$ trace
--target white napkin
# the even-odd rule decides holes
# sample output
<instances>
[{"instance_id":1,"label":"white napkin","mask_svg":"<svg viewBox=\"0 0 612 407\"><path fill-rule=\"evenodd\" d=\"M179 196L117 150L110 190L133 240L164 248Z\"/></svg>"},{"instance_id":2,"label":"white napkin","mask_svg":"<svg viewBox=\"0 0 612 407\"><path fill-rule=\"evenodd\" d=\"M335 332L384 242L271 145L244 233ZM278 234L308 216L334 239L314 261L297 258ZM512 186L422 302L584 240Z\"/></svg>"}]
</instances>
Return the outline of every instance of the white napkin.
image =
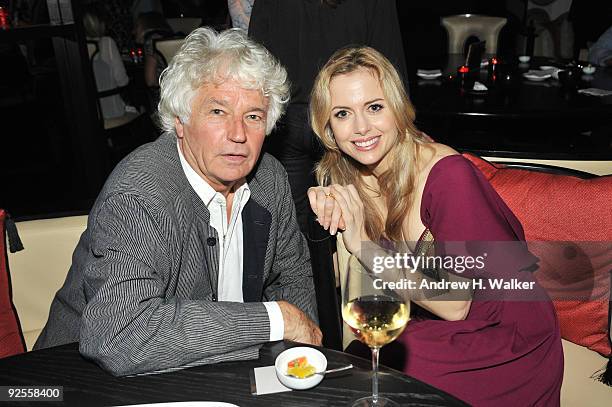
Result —
<instances>
[{"instance_id":1,"label":"white napkin","mask_svg":"<svg viewBox=\"0 0 612 407\"><path fill-rule=\"evenodd\" d=\"M599 97L612 95L612 91L608 90L601 89L595 88L587 88L585 89L579 89L578 92L579 93L587 95L596 96L601 96Z\"/></svg>"},{"instance_id":2,"label":"white napkin","mask_svg":"<svg viewBox=\"0 0 612 407\"><path fill-rule=\"evenodd\" d=\"M268 366L262 367L254 368L254 372L256 388L254 395L260 395L290 391L292 390L281 384L279 380L278 380L274 366Z\"/></svg>"},{"instance_id":3,"label":"white napkin","mask_svg":"<svg viewBox=\"0 0 612 407\"><path fill-rule=\"evenodd\" d=\"M475 81L473 86L473 90L476 91L485 91L489 89L483 84L477 81Z\"/></svg>"}]
</instances>

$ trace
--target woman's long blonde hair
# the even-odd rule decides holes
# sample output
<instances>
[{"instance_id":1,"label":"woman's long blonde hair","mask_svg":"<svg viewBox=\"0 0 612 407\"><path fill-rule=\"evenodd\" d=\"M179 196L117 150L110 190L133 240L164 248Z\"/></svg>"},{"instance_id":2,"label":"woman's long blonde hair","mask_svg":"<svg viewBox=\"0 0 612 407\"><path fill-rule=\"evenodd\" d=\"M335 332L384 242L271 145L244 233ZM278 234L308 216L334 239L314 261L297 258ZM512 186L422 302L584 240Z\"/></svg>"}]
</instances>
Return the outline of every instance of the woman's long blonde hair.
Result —
<instances>
[{"instance_id":1,"label":"woman's long blonde hair","mask_svg":"<svg viewBox=\"0 0 612 407\"><path fill-rule=\"evenodd\" d=\"M402 226L413 200L413 194L415 186L415 175L419 146L424 140L414 124L415 112L397 72L389 60L373 48L361 46L340 49L331 57L315 79L310 102L310 120L312 128L325 147L325 153L316 168L316 174L319 185L328 185L335 183L344 185L351 184L355 186L364 205L365 230L370 239L377 241L383 238L397 242L402 241ZM398 133L398 141L389 152L388 169L378 177L379 193L384 197L388 214L385 222L382 215L376 208L372 198L366 192L367 186L362 178L367 172L367 168L340 150L336 142L330 125L331 109L330 83L334 77L353 72L360 68L364 68L372 72L378 79L386 101L394 116Z\"/></svg>"}]
</instances>

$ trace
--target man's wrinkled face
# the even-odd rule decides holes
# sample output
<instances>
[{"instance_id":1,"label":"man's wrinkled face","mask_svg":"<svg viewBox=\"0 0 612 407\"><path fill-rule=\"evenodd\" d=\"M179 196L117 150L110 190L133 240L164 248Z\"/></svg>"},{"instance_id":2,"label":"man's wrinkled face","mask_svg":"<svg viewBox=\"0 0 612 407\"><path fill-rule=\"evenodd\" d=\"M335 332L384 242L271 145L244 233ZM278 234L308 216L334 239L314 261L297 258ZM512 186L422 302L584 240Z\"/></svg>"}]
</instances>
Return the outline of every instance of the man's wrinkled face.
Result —
<instances>
[{"instance_id":1,"label":"man's wrinkled face","mask_svg":"<svg viewBox=\"0 0 612 407\"><path fill-rule=\"evenodd\" d=\"M179 145L187 162L206 182L219 192L228 191L237 183L241 183L253 169L259 157L265 136L268 105L268 98L263 96L260 90L242 88L239 82L231 80L217 84L206 84L199 88L192 101L191 108L191 115L187 123L182 123L177 117L176 122L176 131L179 141Z\"/></svg>"}]
</instances>

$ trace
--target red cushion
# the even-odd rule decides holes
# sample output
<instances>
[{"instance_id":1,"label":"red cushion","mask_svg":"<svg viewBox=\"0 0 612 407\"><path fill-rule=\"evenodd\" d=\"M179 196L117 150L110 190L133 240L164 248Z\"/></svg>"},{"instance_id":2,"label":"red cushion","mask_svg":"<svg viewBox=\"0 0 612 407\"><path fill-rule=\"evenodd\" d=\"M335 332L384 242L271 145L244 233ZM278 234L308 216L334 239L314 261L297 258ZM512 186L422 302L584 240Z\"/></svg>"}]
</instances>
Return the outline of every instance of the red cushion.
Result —
<instances>
[{"instance_id":1,"label":"red cushion","mask_svg":"<svg viewBox=\"0 0 612 407\"><path fill-rule=\"evenodd\" d=\"M10 277L8 268L5 232L5 222L6 214L4 210L0 208L0 307L0 358L24 352L25 350L24 343L19 324L17 318L17 314L11 298Z\"/></svg>"},{"instance_id":2,"label":"red cushion","mask_svg":"<svg viewBox=\"0 0 612 407\"><path fill-rule=\"evenodd\" d=\"M521 222L531 251L540 258L539 269L535 274L539 282L551 294L559 320L562 337L606 356L612 355L610 340L610 298L612 263L610 244L612 240L612 176L583 179L567 175L552 174L522 169L505 168L501 165L494 165L474 155L464 154L466 158L476 165Z\"/></svg>"}]
</instances>

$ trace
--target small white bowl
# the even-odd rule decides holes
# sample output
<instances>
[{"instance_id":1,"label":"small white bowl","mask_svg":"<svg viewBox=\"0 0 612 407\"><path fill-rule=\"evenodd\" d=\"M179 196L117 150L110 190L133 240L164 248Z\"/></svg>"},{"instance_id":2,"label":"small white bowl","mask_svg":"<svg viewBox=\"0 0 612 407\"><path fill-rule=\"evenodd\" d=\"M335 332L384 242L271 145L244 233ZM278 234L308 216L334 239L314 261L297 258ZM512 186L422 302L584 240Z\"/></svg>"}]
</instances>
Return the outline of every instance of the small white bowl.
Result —
<instances>
[{"instance_id":1,"label":"small white bowl","mask_svg":"<svg viewBox=\"0 0 612 407\"><path fill-rule=\"evenodd\" d=\"M586 75L591 75L596 71L596 67L591 65L587 65L582 68L583 73L588 74Z\"/></svg>"},{"instance_id":2,"label":"small white bowl","mask_svg":"<svg viewBox=\"0 0 612 407\"><path fill-rule=\"evenodd\" d=\"M289 388L297 390L304 390L317 386L322 380L325 374L315 374L309 377L301 379L287 375L287 366L290 361L300 357L306 357L309 364L314 365L316 372L324 372L327 368L327 359L321 352L313 348L307 347L295 347L284 351L277 356L275 363L275 369L277 377L282 384Z\"/></svg>"},{"instance_id":3,"label":"small white bowl","mask_svg":"<svg viewBox=\"0 0 612 407\"><path fill-rule=\"evenodd\" d=\"M526 55L522 55L518 57L519 61L523 63L526 63L530 61L531 57Z\"/></svg>"}]
</instances>

